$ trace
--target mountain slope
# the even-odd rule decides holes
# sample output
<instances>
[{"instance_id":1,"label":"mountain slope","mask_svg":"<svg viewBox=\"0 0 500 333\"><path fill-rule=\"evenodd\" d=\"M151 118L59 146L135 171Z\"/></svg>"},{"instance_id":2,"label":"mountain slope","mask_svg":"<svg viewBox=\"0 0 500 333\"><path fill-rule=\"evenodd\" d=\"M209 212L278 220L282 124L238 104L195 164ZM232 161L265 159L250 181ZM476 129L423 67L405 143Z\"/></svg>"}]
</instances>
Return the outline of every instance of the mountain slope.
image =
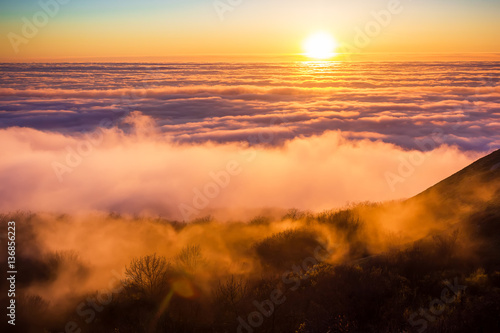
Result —
<instances>
[{"instance_id":1,"label":"mountain slope","mask_svg":"<svg viewBox=\"0 0 500 333\"><path fill-rule=\"evenodd\" d=\"M498 206L500 203L500 149L475 162L417 195L403 202L402 209L414 209L417 215L422 215L418 218L427 219L436 219L441 221L458 222L471 214L480 212L491 206Z\"/></svg>"},{"instance_id":2,"label":"mountain slope","mask_svg":"<svg viewBox=\"0 0 500 333\"><path fill-rule=\"evenodd\" d=\"M451 205L456 204L473 204L479 201L490 201L487 199L498 199L500 179L500 150L498 150L480 159L463 169L445 179L409 200L419 200L423 199L427 200L430 197L439 196L443 202L439 203Z\"/></svg>"}]
</instances>

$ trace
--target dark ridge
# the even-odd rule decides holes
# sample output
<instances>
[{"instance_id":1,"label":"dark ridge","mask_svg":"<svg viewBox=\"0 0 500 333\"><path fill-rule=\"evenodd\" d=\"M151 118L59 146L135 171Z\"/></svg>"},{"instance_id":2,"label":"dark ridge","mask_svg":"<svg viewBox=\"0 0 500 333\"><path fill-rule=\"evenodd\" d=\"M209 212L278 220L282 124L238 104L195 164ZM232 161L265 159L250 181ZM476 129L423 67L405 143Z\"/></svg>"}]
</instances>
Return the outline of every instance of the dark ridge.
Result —
<instances>
[{"instance_id":1,"label":"dark ridge","mask_svg":"<svg viewBox=\"0 0 500 333\"><path fill-rule=\"evenodd\" d=\"M433 206L453 209L454 205L460 205L475 206L478 202L491 201L498 202L500 195L500 150L497 150L492 153L480 159L424 191L406 201L407 203L418 201L428 201L428 205ZM485 200L486 192L492 198Z\"/></svg>"}]
</instances>

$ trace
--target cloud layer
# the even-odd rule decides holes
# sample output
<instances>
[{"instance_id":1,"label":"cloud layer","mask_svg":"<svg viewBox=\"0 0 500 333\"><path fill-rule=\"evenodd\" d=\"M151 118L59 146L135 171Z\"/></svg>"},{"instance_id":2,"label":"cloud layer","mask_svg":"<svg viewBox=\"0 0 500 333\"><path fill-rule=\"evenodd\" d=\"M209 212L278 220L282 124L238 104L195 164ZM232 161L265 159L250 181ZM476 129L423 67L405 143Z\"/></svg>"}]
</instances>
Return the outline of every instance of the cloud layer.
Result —
<instances>
[{"instance_id":1,"label":"cloud layer","mask_svg":"<svg viewBox=\"0 0 500 333\"><path fill-rule=\"evenodd\" d=\"M294 207L302 209L321 210L342 206L350 202L391 200L414 195L473 161L480 154L462 152L455 148L443 145L425 153L406 151L395 145L366 139L350 140L339 132L327 132L319 136L292 139L280 147L252 146L240 143L224 143L179 144L148 128L156 128L149 117L136 113L127 120L134 129L128 134L116 127L99 129L91 134L68 135L25 128L11 128L0 131L0 181L3 185L0 191L0 211L23 209L54 212L111 211L134 214L160 215L181 220L189 220L218 210L233 209L235 214L226 211L228 218L238 218L245 209L256 210L267 207L284 209Z\"/></svg>"},{"instance_id":2,"label":"cloud layer","mask_svg":"<svg viewBox=\"0 0 500 333\"><path fill-rule=\"evenodd\" d=\"M36 211L72 212L94 210L157 214L186 220L220 209L299 208L317 210L338 207L354 201L380 201L412 196L490 151L500 147L500 63L483 62L461 63L320 63L266 64L0 64L0 182L0 210L29 209Z\"/></svg>"},{"instance_id":3,"label":"cloud layer","mask_svg":"<svg viewBox=\"0 0 500 333\"><path fill-rule=\"evenodd\" d=\"M278 145L291 138L321 134L326 131L339 130L352 139L377 139L409 149L420 149L419 142L437 132L443 143L459 146L462 150L487 151L500 147L500 86L500 64L496 62L451 63L306 63L284 64L33 64L1 65L0 104L0 127L20 126L67 133L95 130L105 118L122 127L121 119L134 111L139 111L155 120L160 130L177 142L207 142L253 141L249 137L256 131L265 132L273 128L275 136L273 141L266 144Z\"/></svg>"}]
</instances>

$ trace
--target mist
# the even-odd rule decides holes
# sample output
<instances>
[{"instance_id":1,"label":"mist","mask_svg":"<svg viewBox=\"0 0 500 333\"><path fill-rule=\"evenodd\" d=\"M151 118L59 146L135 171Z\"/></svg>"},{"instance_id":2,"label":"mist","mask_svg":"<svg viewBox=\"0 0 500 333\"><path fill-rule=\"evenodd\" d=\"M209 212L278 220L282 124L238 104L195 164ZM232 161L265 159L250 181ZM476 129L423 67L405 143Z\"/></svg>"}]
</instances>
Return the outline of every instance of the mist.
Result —
<instances>
[{"instance_id":1,"label":"mist","mask_svg":"<svg viewBox=\"0 0 500 333\"><path fill-rule=\"evenodd\" d=\"M3 144L0 150L0 180L4 186L0 191L0 210L30 210L38 212L70 213L96 211L151 215L186 221L206 215L225 212L224 219L239 218L238 211L268 208L288 209L293 207L315 211L340 207L352 202L393 200L412 196L468 164L478 157L478 153L468 152L430 140L426 147L435 148L424 152L409 150L376 140L350 140L339 131L328 132L317 136L294 138L277 147L265 145L275 134L273 127L267 132L254 132L256 140L252 143L202 143L182 144L173 142L169 136L154 130L156 126L153 119L135 111L122 121L131 127L126 131L109 125L88 133L67 135L17 127L0 130L0 139Z\"/></svg>"}]
</instances>

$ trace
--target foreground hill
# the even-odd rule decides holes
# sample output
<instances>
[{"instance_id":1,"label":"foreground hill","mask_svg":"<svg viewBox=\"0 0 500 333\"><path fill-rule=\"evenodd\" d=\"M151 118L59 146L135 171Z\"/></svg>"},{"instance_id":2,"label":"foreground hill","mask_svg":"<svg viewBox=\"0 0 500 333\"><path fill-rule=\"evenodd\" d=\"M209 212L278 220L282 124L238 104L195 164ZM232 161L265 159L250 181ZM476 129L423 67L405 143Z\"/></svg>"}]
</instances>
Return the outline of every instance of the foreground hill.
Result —
<instances>
[{"instance_id":1,"label":"foreground hill","mask_svg":"<svg viewBox=\"0 0 500 333\"><path fill-rule=\"evenodd\" d=\"M445 232L459 227L463 224L480 223L482 219L477 217L487 212L489 217L485 216L489 220L496 219L500 200L500 150L497 150L466 167L413 197L401 202L393 202L383 204L367 214L370 222L383 221L384 225L393 224L393 229L402 231L411 230L411 240L428 236L434 232Z\"/></svg>"},{"instance_id":2,"label":"foreground hill","mask_svg":"<svg viewBox=\"0 0 500 333\"><path fill-rule=\"evenodd\" d=\"M499 175L500 151L495 151L411 199L396 203L357 205L346 209L312 213L292 209L280 219L269 216L249 217L247 222L223 223L208 218L184 224L158 218L124 217L117 214L80 216L22 213L0 215L0 222L16 221L16 262L20 273L16 282L17 332L159 333L163 332L196 333L241 332L353 333L360 332L500 332L500 240ZM7 293L2 293L0 301L7 305ZM8 289L5 278L0 284L2 290ZM119 279L109 272L124 272ZM4 331L13 331L9 325Z\"/></svg>"},{"instance_id":3,"label":"foreground hill","mask_svg":"<svg viewBox=\"0 0 500 333\"><path fill-rule=\"evenodd\" d=\"M465 205L470 206L492 201L498 201L500 194L500 149L482 158L426 190L408 201L427 200L430 207L442 207L445 209L456 209L457 207ZM433 200L434 198L439 200Z\"/></svg>"}]
</instances>

